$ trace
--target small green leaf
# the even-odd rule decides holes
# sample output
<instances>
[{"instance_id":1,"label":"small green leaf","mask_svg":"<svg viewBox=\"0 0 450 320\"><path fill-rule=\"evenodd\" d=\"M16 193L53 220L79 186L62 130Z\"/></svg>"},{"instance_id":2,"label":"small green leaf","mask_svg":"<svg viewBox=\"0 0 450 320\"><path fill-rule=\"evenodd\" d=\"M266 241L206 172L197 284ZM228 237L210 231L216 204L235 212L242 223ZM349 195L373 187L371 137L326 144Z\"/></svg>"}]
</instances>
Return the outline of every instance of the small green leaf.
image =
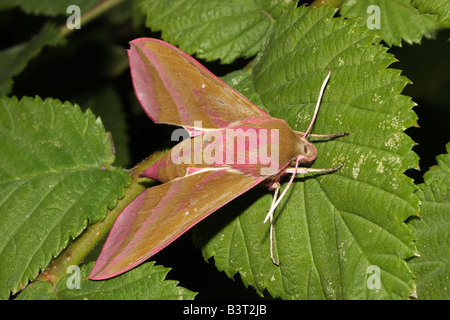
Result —
<instances>
[{"instance_id":1,"label":"small green leaf","mask_svg":"<svg viewBox=\"0 0 450 320\"><path fill-rule=\"evenodd\" d=\"M179 45L182 50L190 54L196 53L198 58L209 60L221 59L222 63L230 63L239 57L250 57L258 53L266 41L271 32L276 19L280 12L290 1L284 0L271 1L267 0L243 0L237 1L207 0L178 0L169 2L156 0L141 0L141 10L147 16L146 25L154 31L162 30L162 38L175 45Z\"/></svg>"},{"instance_id":2,"label":"small green leaf","mask_svg":"<svg viewBox=\"0 0 450 320\"><path fill-rule=\"evenodd\" d=\"M269 225L260 226L272 201L272 194L261 190L253 190L226 206L223 211L208 218L197 227L195 235L196 242L201 246L205 259L214 258L217 267L231 277L239 273L245 285L252 285L261 295L266 289L271 296L287 299L406 299L414 290L413 275L405 261L416 253L412 233L404 222L409 217L418 213L418 200L413 182L403 174L406 169L417 167L417 157L411 150L414 143L403 131L416 123L412 100L399 94L409 80L399 75L399 70L385 69L395 60L377 41L374 34L356 26L356 22L332 17L335 11L327 6L312 10L290 6L279 19L265 49L254 64L253 74L246 77L241 73L234 73L235 78L227 78L228 82L257 104L262 104L272 116L285 119L294 130L304 131L310 122L322 83L330 67L332 73L312 133L325 134L349 131L349 136L317 143L318 155L313 168L332 168L343 162L345 166L337 172L329 174L298 176L275 213L275 256L282 264L278 267L271 262L269 250ZM373 269L379 270L378 286L368 285Z\"/></svg>"},{"instance_id":3,"label":"small green leaf","mask_svg":"<svg viewBox=\"0 0 450 320\"><path fill-rule=\"evenodd\" d=\"M165 280L166 276L170 269L157 265L152 262L146 263L137 267L126 273L112 279L105 281L93 281L88 279L89 274L95 262L92 262L87 265L82 266L79 270L69 270L68 275L60 280L53 291L48 282L37 282L19 294L18 299L24 300L37 299L82 300L191 300L195 298L196 293L181 287L177 286L178 282L174 280Z\"/></svg>"},{"instance_id":4,"label":"small green leaf","mask_svg":"<svg viewBox=\"0 0 450 320\"><path fill-rule=\"evenodd\" d=\"M341 15L351 18L356 17L361 17L359 26L367 26L367 23L371 24L372 19L376 19L379 11L380 24L372 30L376 31L389 46L394 45L401 46L402 40L410 44L416 43L420 43L423 37L431 38L435 29L437 19L437 15L422 14L410 4L410 0L346 0L341 9ZM372 9L368 6L376 6L378 9Z\"/></svg>"},{"instance_id":5,"label":"small green leaf","mask_svg":"<svg viewBox=\"0 0 450 320\"><path fill-rule=\"evenodd\" d=\"M107 209L115 206L118 198L124 195L124 186L130 182L128 172L110 166L114 159L111 137L106 133L100 120L89 111L82 113L78 107L51 99L30 98L26 97L19 101L15 98L0 98L0 138L3 142L0 146L0 192L3 196L0 200L0 298L7 298L10 290L14 293L37 276L38 272L46 267L52 258L58 254L67 244L70 237L74 238L80 234L89 222L95 222L104 219Z\"/></svg>"},{"instance_id":6,"label":"small green leaf","mask_svg":"<svg viewBox=\"0 0 450 320\"><path fill-rule=\"evenodd\" d=\"M25 12L29 14L54 16L61 15L67 15L67 8L71 5L75 5L79 6L82 13L90 9L97 4L100 0L57 0L59 1L51 0L0 0L0 10L11 8L18 6Z\"/></svg>"},{"instance_id":7,"label":"small green leaf","mask_svg":"<svg viewBox=\"0 0 450 320\"><path fill-rule=\"evenodd\" d=\"M437 157L438 165L432 168L424 175L425 183L419 185L419 189L417 192L421 202L421 207L420 211L421 219L414 219L408 224L414 227L417 240L417 246L420 256L411 260L409 263L417 279L417 298L422 299L450 299L449 289L450 285L450 278L449 280L450 268L449 260L450 254L449 246L450 232L450 221L449 217L450 209L449 193L450 183L450 144L447 144L447 153Z\"/></svg>"},{"instance_id":8,"label":"small green leaf","mask_svg":"<svg viewBox=\"0 0 450 320\"><path fill-rule=\"evenodd\" d=\"M10 93L13 83L12 78L22 72L29 60L39 54L43 47L48 45L53 46L61 44L63 41L59 34L59 30L53 25L46 24L39 33L32 37L32 39L28 41L7 49L0 51L0 70L3 70L0 74L0 95L4 95Z\"/></svg>"}]
</instances>

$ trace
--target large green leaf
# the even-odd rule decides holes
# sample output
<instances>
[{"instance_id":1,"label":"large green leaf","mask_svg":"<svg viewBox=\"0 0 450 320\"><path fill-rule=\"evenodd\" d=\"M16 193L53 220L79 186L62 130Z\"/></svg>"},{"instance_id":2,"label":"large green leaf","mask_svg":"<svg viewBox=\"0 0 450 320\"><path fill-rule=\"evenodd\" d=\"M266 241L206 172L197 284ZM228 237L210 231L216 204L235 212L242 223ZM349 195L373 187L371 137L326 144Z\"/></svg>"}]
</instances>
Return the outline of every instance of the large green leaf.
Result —
<instances>
[{"instance_id":1,"label":"large green leaf","mask_svg":"<svg viewBox=\"0 0 450 320\"><path fill-rule=\"evenodd\" d=\"M450 255L449 244L450 234L450 203L449 199L450 177L450 144L447 144L447 154L437 156L438 166L432 168L424 175L425 183L419 185L418 193L421 203L421 207L420 211L421 219L414 219L409 223L415 228L415 232L417 239L417 246L420 256L411 260L409 264L417 278L417 297L420 299L450 299L449 289L450 285L449 275L450 271L449 259Z\"/></svg>"},{"instance_id":2,"label":"large green leaf","mask_svg":"<svg viewBox=\"0 0 450 320\"><path fill-rule=\"evenodd\" d=\"M435 13L439 15L438 26L446 28L450 28L450 1L446 0L412 0L411 3L418 8L421 13Z\"/></svg>"},{"instance_id":3,"label":"large green leaf","mask_svg":"<svg viewBox=\"0 0 450 320\"><path fill-rule=\"evenodd\" d=\"M94 263L92 262L87 265L83 266L78 270L75 268L69 270L68 275L59 281L55 289L47 282L36 282L28 288L21 292L17 299L28 300L52 300L56 299L63 300L180 300L193 299L197 294L182 287L177 286L177 281L165 279L170 269L158 265L154 266L154 262L146 263L126 273L107 281L93 281L88 279L89 274L92 269Z\"/></svg>"},{"instance_id":4,"label":"large green leaf","mask_svg":"<svg viewBox=\"0 0 450 320\"><path fill-rule=\"evenodd\" d=\"M269 225L260 226L272 201L272 195L262 190L251 191L200 224L195 235L206 259L213 257L219 270L223 270L231 277L239 273L245 285L252 285L261 295L265 289L274 297L289 299L405 299L414 291L412 274L405 260L415 254L412 232L404 222L409 216L417 214L418 202L413 181L402 174L407 168L417 168L417 157L411 150L414 142L402 131L416 123L416 117L411 109L414 103L400 93L408 81L396 70L385 68L396 60L379 44L374 34L355 26L356 22L333 17L335 10L325 7L311 10L293 5L286 9L276 25L267 45L255 63L252 75L240 72L225 78L228 82L256 103L261 104L274 116L285 119L293 129L304 131L310 121L322 82L331 67L332 73L313 132L322 134L349 131L351 135L331 141L316 143L319 155L313 166L319 168L330 168L344 162L346 166L336 173L298 177L275 213L275 254L282 266L276 267L269 258Z\"/></svg>"},{"instance_id":5,"label":"large green leaf","mask_svg":"<svg viewBox=\"0 0 450 320\"><path fill-rule=\"evenodd\" d=\"M266 41L272 30L275 20L282 10L290 1L286 0L243 0L237 1L207 0L199 0L195 1L189 0L162 1L157 0L141 0L141 10L147 16L146 25L154 31L162 30L162 38L175 45L179 45L181 49L190 54L196 53L197 57L208 60L220 59L224 63L229 63L239 57L250 57L258 53Z\"/></svg>"},{"instance_id":6,"label":"large green leaf","mask_svg":"<svg viewBox=\"0 0 450 320\"><path fill-rule=\"evenodd\" d=\"M0 200L0 298L7 298L10 290L16 292L31 279L35 278L40 271L67 245L70 237L74 238L81 233L88 223L98 221L104 218L108 207L113 208L116 204L118 197L123 196L125 186L130 180L127 172L110 166L114 160L113 148L110 135L106 133L100 120L89 111L82 113L78 107L52 99L24 98L19 101L15 98L0 98L0 135L2 143L0 147L0 192L2 196Z\"/></svg>"},{"instance_id":7,"label":"large green leaf","mask_svg":"<svg viewBox=\"0 0 450 320\"><path fill-rule=\"evenodd\" d=\"M415 43L420 43L423 37L431 37L436 25L437 15L422 14L410 4L410 0L346 0L343 5L341 10L341 14L347 17L361 17L360 25L365 26L379 15L380 21L379 27L374 29L388 45L396 45L401 46L402 40L410 44ZM374 10L368 6L375 6L378 8Z\"/></svg>"}]
</instances>

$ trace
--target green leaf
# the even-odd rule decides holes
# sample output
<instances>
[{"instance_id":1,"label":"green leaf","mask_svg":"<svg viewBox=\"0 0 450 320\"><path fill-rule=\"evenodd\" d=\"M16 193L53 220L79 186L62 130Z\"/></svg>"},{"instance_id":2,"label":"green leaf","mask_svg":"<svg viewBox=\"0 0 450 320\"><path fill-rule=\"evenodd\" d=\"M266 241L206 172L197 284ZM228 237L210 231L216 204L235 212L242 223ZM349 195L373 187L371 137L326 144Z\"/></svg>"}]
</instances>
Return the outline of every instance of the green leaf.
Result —
<instances>
[{"instance_id":1,"label":"green leaf","mask_svg":"<svg viewBox=\"0 0 450 320\"><path fill-rule=\"evenodd\" d=\"M256 0L225 1L219 0L177 0L168 2L156 0L141 0L141 10L147 16L146 25L154 31L162 30L162 38L175 45L179 45L181 49L190 54L196 53L198 58L209 60L219 59L224 63L230 63L240 57L251 57L258 53L266 41L271 32L276 19L282 10L290 1L286 0Z\"/></svg>"},{"instance_id":2,"label":"green leaf","mask_svg":"<svg viewBox=\"0 0 450 320\"><path fill-rule=\"evenodd\" d=\"M19 294L14 300L56 300L57 298L52 286L49 282L45 281L38 281L29 285L22 291Z\"/></svg>"},{"instance_id":3,"label":"green leaf","mask_svg":"<svg viewBox=\"0 0 450 320\"><path fill-rule=\"evenodd\" d=\"M411 260L409 264L417 278L417 297L420 299L450 299L449 289L450 285L449 275L450 271L449 257L450 257L449 243L450 235L450 223L449 218L450 208L449 193L450 181L450 144L447 144L447 153L437 157L438 165L432 168L424 175L425 183L419 185L419 189L417 192L421 202L421 207L420 211L421 219L414 219L408 224L414 227L417 240L417 246L420 256Z\"/></svg>"},{"instance_id":4,"label":"green leaf","mask_svg":"<svg viewBox=\"0 0 450 320\"><path fill-rule=\"evenodd\" d=\"M378 42L373 33L355 26L355 22L333 17L334 10L327 7L312 9L291 5L281 16L265 49L254 64L253 74L246 77L240 72L234 80L227 81L256 103L262 103L273 116L285 119L294 130L304 131L311 119L321 85L330 67L332 72L313 131L320 134L350 131L350 136L317 143L318 157L312 167L330 168L344 162L346 166L337 172L329 174L298 176L275 213L275 256L282 264L278 267L271 262L269 251L269 225L261 226L272 200L272 194L261 189L249 192L200 224L195 233L196 243L201 246L205 259L214 258L217 267L231 277L239 273L245 285L252 285L261 295L265 289L272 296L287 299L405 299L414 291L412 274L405 261L416 253L412 233L404 222L409 217L418 213L418 202L413 182L402 173L409 168L417 167L417 157L411 150L413 142L403 131L416 123L412 100L399 94L408 81L396 70L385 68L395 60ZM372 271L379 270L376 286L372 286Z\"/></svg>"},{"instance_id":5,"label":"green leaf","mask_svg":"<svg viewBox=\"0 0 450 320\"><path fill-rule=\"evenodd\" d=\"M238 70L230 73L221 78L222 80L245 95L246 97L265 111L268 112L270 111L264 107L263 103L258 95L254 86L253 80L252 78L251 69L247 69L245 70Z\"/></svg>"},{"instance_id":6,"label":"green leaf","mask_svg":"<svg viewBox=\"0 0 450 320\"><path fill-rule=\"evenodd\" d=\"M421 13L431 13L438 14L439 16L437 24L442 27L446 28L450 28L450 1L446 0L412 0L411 2L414 6L418 8Z\"/></svg>"},{"instance_id":7,"label":"green leaf","mask_svg":"<svg viewBox=\"0 0 450 320\"><path fill-rule=\"evenodd\" d=\"M61 44L63 40L60 36L59 31L55 26L47 24L46 23L39 33L32 37L32 39L28 41L7 49L0 51L0 70L3 70L0 74L0 95L4 95L10 93L13 83L12 78L22 72L29 60L39 54L43 47L48 45L53 46Z\"/></svg>"},{"instance_id":8,"label":"green leaf","mask_svg":"<svg viewBox=\"0 0 450 320\"><path fill-rule=\"evenodd\" d=\"M54 290L48 282L38 282L34 283L28 288L21 292L17 299L24 300L48 300L52 299L67 300L191 300L195 298L196 293L179 286L177 281L165 279L169 269L159 265L153 266L154 262L146 263L126 273L112 279L105 281L93 281L88 279L89 274L95 262L83 266L78 270L69 270L69 274L58 283ZM79 286L77 289L78 281L79 279Z\"/></svg>"},{"instance_id":9,"label":"green leaf","mask_svg":"<svg viewBox=\"0 0 450 320\"><path fill-rule=\"evenodd\" d=\"M88 220L93 223L104 218L108 208L114 208L118 198L124 195L124 186L130 182L128 172L110 166L114 159L113 148L110 135L106 133L100 120L89 111L82 113L78 107L51 99L30 98L26 97L19 101L15 98L2 97L0 101L0 136L2 143L0 147L0 192L2 196L0 203L0 298L7 298L10 290L14 293L37 276L38 272L47 266L52 257L56 256L68 244L69 237L76 238L88 224Z\"/></svg>"},{"instance_id":10,"label":"green leaf","mask_svg":"<svg viewBox=\"0 0 450 320\"><path fill-rule=\"evenodd\" d=\"M91 97L81 104L91 109L96 115L100 116L105 127L111 133L114 138L114 144L116 157L114 165L124 167L128 165L130 160L129 157L128 142L126 118L120 98L118 94L110 85L100 90L97 91L89 96Z\"/></svg>"},{"instance_id":11,"label":"green leaf","mask_svg":"<svg viewBox=\"0 0 450 320\"><path fill-rule=\"evenodd\" d=\"M437 15L422 14L415 8L411 5L409 0L346 0L341 9L341 15L351 18L356 17L361 17L359 25L364 26L371 25L372 19L377 18L377 13L373 9L369 10L369 6L377 6L379 11L380 25L374 29L389 46L394 45L401 46L402 40L410 44L416 43L420 43L423 37L431 38L435 29L437 19Z\"/></svg>"},{"instance_id":12,"label":"green leaf","mask_svg":"<svg viewBox=\"0 0 450 320\"><path fill-rule=\"evenodd\" d=\"M51 0L0 0L0 10L2 10L19 6L23 11L29 14L54 16L61 15L67 15L67 8L71 5L75 5L79 6L82 13L90 9L96 5L100 0L57 0L59 1Z\"/></svg>"}]
</instances>

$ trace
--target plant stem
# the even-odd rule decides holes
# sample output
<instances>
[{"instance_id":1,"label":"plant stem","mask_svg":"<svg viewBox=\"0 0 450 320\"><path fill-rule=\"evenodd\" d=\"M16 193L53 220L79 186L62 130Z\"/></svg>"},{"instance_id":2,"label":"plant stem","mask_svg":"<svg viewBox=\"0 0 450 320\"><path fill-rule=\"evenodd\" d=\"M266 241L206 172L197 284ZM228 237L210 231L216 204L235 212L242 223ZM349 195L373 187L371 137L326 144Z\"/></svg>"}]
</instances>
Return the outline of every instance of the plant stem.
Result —
<instances>
[{"instance_id":1,"label":"plant stem","mask_svg":"<svg viewBox=\"0 0 450 320\"><path fill-rule=\"evenodd\" d=\"M84 25L88 23L104 13L105 12L115 6L124 1L125 0L103 0L105 1L100 1L100 3L96 6L84 14L81 15L81 21L82 25ZM72 32L78 29L69 29L65 23L64 25L60 27L60 34L63 38Z\"/></svg>"},{"instance_id":2,"label":"plant stem","mask_svg":"<svg viewBox=\"0 0 450 320\"><path fill-rule=\"evenodd\" d=\"M139 174L146 169L162 155L162 152L156 152L150 157L144 160L134 167L131 173L131 181L129 186L126 190L124 198L120 199L114 209L108 211L105 219L90 226L63 251L58 256L38 277L35 281L45 281L50 282L53 286L62 278L67 275L67 268L71 265L80 265L88 255L95 247L108 233L117 217L125 207L146 188L140 181Z\"/></svg>"}]
</instances>

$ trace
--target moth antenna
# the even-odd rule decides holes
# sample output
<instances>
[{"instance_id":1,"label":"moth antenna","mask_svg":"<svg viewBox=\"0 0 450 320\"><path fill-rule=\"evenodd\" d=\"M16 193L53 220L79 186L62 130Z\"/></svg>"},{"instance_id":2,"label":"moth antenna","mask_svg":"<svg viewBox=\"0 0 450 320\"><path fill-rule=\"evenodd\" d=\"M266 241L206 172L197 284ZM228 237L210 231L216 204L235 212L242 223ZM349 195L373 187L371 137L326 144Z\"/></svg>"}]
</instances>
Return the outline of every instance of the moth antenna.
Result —
<instances>
[{"instance_id":1,"label":"moth antenna","mask_svg":"<svg viewBox=\"0 0 450 320\"><path fill-rule=\"evenodd\" d=\"M299 164L299 158L300 160L299 156L296 160L296 165L290 180L280 196L277 200L271 207L266 217L263 222L264 225L270 217L273 213L275 209L279 204L287 192L287 191L292 183L294 178L296 174L297 169Z\"/></svg>"},{"instance_id":2,"label":"moth antenna","mask_svg":"<svg viewBox=\"0 0 450 320\"><path fill-rule=\"evenodd\" d=\"M305 139L311 129L313 124L314 124L319 108L323 94L323 93L328 82L330 78L331 74L331 69L329 69L329 73L328 74L323 82L322 86L320 90L318 99L316 105L314 113L311 121L308 128L305 133L303 137L303 139Z\"/></svg>"}]
</instances>

